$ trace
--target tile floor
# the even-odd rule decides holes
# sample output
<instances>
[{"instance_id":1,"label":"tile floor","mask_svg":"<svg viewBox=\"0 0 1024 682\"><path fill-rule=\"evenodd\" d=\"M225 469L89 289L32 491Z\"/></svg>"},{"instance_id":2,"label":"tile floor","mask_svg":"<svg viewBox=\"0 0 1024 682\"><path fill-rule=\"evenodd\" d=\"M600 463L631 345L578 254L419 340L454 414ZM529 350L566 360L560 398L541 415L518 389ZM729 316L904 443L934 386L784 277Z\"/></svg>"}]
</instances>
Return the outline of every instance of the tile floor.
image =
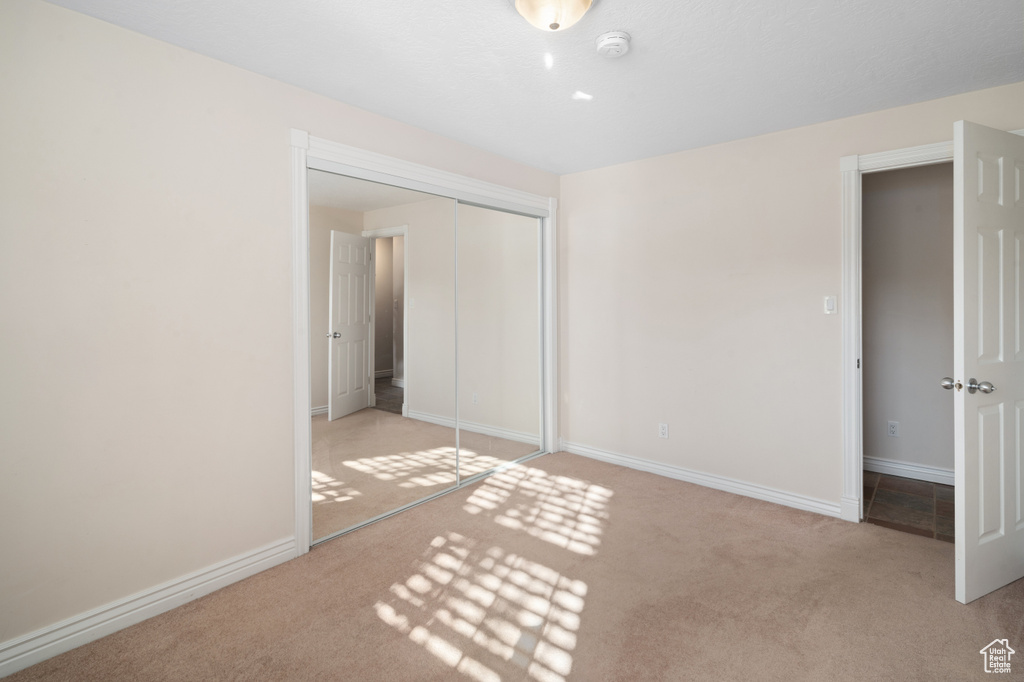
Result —
<instances>
[{"instance_id":1,"label":"tile floor","mask_svg":"<svg viewBox=\"0 0 1024 682\"><path fill-rule=\"evenodd\" d=\"M933 538L948 542L954 542L954 488L951 486L865 471L863 476L865 516L866 521L883 527Z\"/></svg>"},{"instance_id":2,"label":"tile floor","mask_svg":"<svg viewBox=\"0 0 1024 682\"><path fill-rule=\"evenodd\" d=\"M401 415L405 389L391 385L391 377L384 377L375 379L375 384L376 408L382 410L396 414Z\"/></svg>"}]
</instances>

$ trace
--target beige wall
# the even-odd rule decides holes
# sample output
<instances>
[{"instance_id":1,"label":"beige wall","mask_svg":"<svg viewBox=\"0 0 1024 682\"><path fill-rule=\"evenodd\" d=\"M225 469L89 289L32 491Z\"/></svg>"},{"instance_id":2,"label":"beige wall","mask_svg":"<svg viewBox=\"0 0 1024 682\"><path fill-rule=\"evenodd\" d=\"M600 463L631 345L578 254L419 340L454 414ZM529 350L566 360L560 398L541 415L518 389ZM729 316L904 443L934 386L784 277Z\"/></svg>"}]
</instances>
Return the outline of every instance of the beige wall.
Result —
<instances>
[{"instance_id":1,"label":"beige wall","mask_svg":"<svg viewBox=\"0 0 1024 682\"><path fill-rule=\"evenodd\" d=\"M0 309L4 310L0 349L3 407L0 411L0 537L0 643L288 537L294 533L290 127L308 130L313 135L543 195L558 194L556 177L36 0L4 0L0 7Z\"/></svg>"},{"instance_id":2,"label":"beige wall","mask_svg":"<svg viewBox=\"0 0 1024 682\"><path fill-rule=\"evenodd\" d=\"M562 438L572 442L838 503L841 495L841 315L823 315L822 297L841 294L840 157L952 140L952 122L964 118L1001 129L1024 129L1024 82L1012 85L562 177L559 227L560 413ZM657 438L657 423L670 424L670 439Z\"/></svg>"},{"instance_id":3,"label":"beige wall","mask_svg":"<svg viewBox=\"0 0 1024 682\"><path fill-rule=\"evenodd\" d=\"M375 240L376 244L375 285L375 371L393 371L394 319L394 293L393 238L380 238Z\"/></svg>"},{"instance_id":4,"label":"beige wall","mask_svg":"<svg viewBox=\"0 0 1024 682\"><path fill-rule=\"evenodd\" d=\"M328 403L329 381L328 373L329 343L327 336L329 325L331 239L330 234L332 230L361 235L362 213L333 207L309 205L310 242L309 246L310 274L310 328L311 404L313 408L326 407Z\"/></svg>"},{"instance_id":5,"label":"beige wall","mask_svg":"<svg viewBox=\"0 0 1024 682\"><path fill-rule=\"evenodd\" d=\"M953 174L952 163L864 175L863 180L862 261L864 456L953 470L953 394L938 387L939 379L953 372ZM887 435L887 421L899 421L899 437Z\"/></svg>"}]
</instances>

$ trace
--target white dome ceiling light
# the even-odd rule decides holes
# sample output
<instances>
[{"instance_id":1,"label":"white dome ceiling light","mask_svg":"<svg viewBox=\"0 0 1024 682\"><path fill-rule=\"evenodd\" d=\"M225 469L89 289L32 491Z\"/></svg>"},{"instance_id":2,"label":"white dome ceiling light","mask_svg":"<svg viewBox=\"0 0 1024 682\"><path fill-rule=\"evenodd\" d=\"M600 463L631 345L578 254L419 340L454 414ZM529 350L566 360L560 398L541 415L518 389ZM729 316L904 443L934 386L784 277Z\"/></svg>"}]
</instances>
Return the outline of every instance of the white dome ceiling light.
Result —
<instances>
[{"instance_id":1,"label":"white dome ceiling light","mask_svg":"<svg viewBox=\"0 0 1024 682\"><path fill-rule=\"evenodd\" d=\"M593 0L515 0L515 9L532 25L542 30L552 32L567 29L579 21L591 6Z\"/></svg>"},{"instance_id":2,"label":"white dome ceiling light","mask_svg":"<svg viewBox=\"0 0 1024 682\"><path fill-rule=\"evenodd\" d=\"M629 51L631 38L628 33L621 31L612 31L600 35L596 40L596 47L599 55L610 58L617 58L623 56Z\"/></svg>"}]
</instances>

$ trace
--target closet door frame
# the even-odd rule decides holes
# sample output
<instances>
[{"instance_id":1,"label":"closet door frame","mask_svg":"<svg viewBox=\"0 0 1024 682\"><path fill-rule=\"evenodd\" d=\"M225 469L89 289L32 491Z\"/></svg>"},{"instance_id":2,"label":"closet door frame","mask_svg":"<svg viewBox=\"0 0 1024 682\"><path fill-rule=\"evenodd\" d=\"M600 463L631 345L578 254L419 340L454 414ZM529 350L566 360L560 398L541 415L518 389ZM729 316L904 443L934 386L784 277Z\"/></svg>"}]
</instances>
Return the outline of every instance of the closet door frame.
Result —
<instances>
[{"instance_id":1,"label":"closet door frame","mask_svg":"<svg viewBox=\"0 0 1024 682\"><path fill-rule=\"evenodd\" d=\"M295 538L296 556L307 553L312 542L311 473L309 263L309 226L307 172L311 168L451 198L461 202L538 218L541 224L540 274L542 283L541 300L541 406L543 418L540 454L551 452L557 445L556 289L556 228L557 200L497 185L311 136L306 131L291 129L292 209L293 376L293 407L295 494Z\"/></svg>"}]
</instances>

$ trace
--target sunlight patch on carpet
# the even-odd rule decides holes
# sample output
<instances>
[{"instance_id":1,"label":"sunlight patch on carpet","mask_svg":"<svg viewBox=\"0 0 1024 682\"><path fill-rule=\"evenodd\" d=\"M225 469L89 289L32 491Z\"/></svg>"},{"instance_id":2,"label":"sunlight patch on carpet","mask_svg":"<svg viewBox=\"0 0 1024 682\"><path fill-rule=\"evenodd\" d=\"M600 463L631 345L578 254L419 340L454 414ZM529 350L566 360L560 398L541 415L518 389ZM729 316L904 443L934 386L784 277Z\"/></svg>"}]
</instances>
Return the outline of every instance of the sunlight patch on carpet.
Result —
<instances>
[{"instance_id":1,"label":"sunlight patch on carpet","mask_svg":"<svg viewBox=\"0 0 1024 682\"><path fill-rule=\"evenodd\" d=\"M391 598L374 604L378 617L440 660L467 677L480 682L501 681L500 671L510 665L527 672L530 678L539 682L564 682L571 671L587 586L584 582L570 578L546 566L492 545L485 549L476 542L455 532L436 537L414 568L415 572L404 582L390 586Z\"/></svg>"},{"instance_id":2,"label":"sunlight patch on carpet","mask_svg":"<svg viewBox=\"0 0 1024 682\"><path fill-rule=\"evenodd\" d=\"M314 470L312 474L312 503L319 503L343 502L352 500L356 497L361 495L361 493L325 473Z\"/></svg>"},{"instance_id":3,"label":"sunlight patch on carpet","mask_svg":"<svg viewBox=\"0 0 1024 682\"><path fill-rule=\"evenodd\" d=\"M610 489L568 476L553 476L540 469L517 465L492 476L478 486L462 508L469 513L490 515L496 523L510 529L525 532L534 537L582 555L595 555L600 542L603 526L608 517L608 503L613 493Z\"/></svg>"},{"instance_id":4,"label":"sunlight patch on carpet","mask_svg":"<svg viewBox=\"0 0 1024 682\"><path fill-rule=\"evenodd\" d=\"M406 488L419 487L448 487L455 483L456 448L452 447L437 447L439 448L343 461L344 465L362 473L370 475L382 481L395 482L400 487ZM458 461L462 477L471 476L505 464L508 460L488 455L483 455L464 447L459 452Z\"/></svg>"}]
</instances>

